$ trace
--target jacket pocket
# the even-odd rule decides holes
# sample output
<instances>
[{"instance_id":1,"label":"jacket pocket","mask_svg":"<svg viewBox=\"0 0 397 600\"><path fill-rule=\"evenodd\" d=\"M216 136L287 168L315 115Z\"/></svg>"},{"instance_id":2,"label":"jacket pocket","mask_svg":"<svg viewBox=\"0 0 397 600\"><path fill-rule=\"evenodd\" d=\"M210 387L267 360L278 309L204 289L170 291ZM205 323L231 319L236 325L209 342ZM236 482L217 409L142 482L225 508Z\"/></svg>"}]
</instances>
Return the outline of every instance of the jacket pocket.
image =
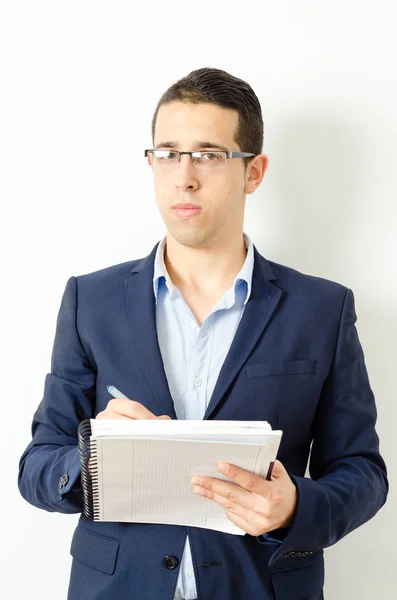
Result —
<instances>
[{"instance_id":1,"label":"jacket pocket","mask_svg":"<svg viewBox=\"0 0 397 600\"><path fill-rule=\"evenodd\" d=\"M316 360L292 360L272 359L265 362L257 364L247 364L247 376L251 378L256 377L262 377L274 375L291 375L300 374L304 375L309 374L314 374L316 369Z\"/></svg>"},{"instance_id":2,"label":"jacket pocket","mask_svg":"<svg viewBox=\"0 0 397 600\"><path fill-rule=\"evenodd\" d=\"M116 565L119 548L119 541L115 539L88 531L80 526L77 526L72 539L70 552L73 558L92 568L109 575L113 575Z\"/></svg>"}]
</instances>

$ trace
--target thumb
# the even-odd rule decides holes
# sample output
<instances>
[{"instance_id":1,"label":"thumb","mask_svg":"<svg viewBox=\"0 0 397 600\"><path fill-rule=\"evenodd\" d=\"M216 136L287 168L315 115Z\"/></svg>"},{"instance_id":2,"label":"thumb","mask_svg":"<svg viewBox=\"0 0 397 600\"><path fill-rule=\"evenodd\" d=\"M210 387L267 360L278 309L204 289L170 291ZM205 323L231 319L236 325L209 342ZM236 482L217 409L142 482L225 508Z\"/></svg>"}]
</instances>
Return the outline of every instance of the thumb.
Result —
<instances>
[{"instance_id":1,"label":"thumb","mask_svg":"<svg viewBox=\"0 0 397 600\"><path fill-rule=\"evenodd\" d=\"M171 417L170 417L167 415L162 415L158 417L156 418L158 419L165 420L169 419L167 420L172 420Z\"/></svg>"},{"instance_id":2,"label":"thumb","mask_svg":"<svg viewBox=\"0 0 397 600\"><path fill-rule=\"evenodd\" d=\"M279 479L287 475L288 477L288 474L285 468L282 463L278 460L276 459L274 463L273 470L272 468L271 480L275 479Z\"/></svg>"}]
</instances>

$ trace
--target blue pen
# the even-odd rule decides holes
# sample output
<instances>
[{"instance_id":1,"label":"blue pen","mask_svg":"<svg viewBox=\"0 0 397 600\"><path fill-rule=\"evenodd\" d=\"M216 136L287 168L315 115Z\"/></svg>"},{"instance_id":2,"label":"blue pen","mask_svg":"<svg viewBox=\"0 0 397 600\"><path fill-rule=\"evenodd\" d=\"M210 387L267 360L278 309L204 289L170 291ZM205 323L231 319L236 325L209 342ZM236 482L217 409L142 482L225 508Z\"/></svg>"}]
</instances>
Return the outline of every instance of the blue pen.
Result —
<instances>
[{"instance_id":1,"label":"blue pen","mask_svg":"<svg viewBox=\"0 0 397 600\"><path fill-rule=\"evenodd\" d=\"M131 400L121 392L114 386L107 386L107 389L110 394L115 398L120 399L122 399Z\"/></svg>"}]
</instances>

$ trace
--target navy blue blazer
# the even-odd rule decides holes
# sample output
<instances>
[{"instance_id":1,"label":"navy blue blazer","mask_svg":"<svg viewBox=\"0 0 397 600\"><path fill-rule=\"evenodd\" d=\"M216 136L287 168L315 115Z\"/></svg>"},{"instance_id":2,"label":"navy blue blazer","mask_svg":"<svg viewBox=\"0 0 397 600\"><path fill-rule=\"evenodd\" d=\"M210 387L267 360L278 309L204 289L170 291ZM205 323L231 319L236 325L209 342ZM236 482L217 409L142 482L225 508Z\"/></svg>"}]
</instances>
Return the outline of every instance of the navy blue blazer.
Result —
<instances>
[{"instance_id":1,"label":"navy blue blazer","mask_svg":"<svg viewBox=\"0 0 397 600\"><path fill-rule=\"evenodd\" d=\"M336 283L304 274L266 260L255 248L252 292L220 374L204 418L230 420L265 420L284 432L278 456L298 489L298 504L292 527L263 536L236 536L205 529L176 526L128 523L92 522L81 514L70 549L73 557L68 600L172 600L186 536L189 534L199 599L322 600L324 573L323 550L374 516L386 499L388 487L385 464L380 454L375 427L376 409L355 324L356 318L352 291ZM44 396L33 417L32 439L21 457L18 484L22 496L35 507L63 513L82 513L83 508L77 440L78 423L104 410L110 398L106 386L111 383L154 413L176 417L157 341L153 287L153 269L157 244L147 257L68 279L58 315L50 372L46 375ZM304 477L311 445L310 478Z\"/></svg>"}]
</instances>

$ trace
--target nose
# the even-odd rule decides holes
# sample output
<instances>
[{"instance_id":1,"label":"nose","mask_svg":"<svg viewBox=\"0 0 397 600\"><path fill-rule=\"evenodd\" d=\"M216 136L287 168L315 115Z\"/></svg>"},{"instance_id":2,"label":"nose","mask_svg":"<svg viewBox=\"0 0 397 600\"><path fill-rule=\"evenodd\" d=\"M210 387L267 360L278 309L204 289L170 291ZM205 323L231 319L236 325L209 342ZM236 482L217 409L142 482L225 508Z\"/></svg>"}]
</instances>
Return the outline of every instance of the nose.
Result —
<instances>
[{"instance_id":1,"label":"nose","mask_svg":"<svg viewBox=\"0 0 397 600\"><path fill-rule=\"evenodd\" d=\"M190 155L186 154L181 154L179 163L175 169L176 187L183 190L187 188L197 187L197 171L192 162Z\"/></svg>"}]
</instances>

